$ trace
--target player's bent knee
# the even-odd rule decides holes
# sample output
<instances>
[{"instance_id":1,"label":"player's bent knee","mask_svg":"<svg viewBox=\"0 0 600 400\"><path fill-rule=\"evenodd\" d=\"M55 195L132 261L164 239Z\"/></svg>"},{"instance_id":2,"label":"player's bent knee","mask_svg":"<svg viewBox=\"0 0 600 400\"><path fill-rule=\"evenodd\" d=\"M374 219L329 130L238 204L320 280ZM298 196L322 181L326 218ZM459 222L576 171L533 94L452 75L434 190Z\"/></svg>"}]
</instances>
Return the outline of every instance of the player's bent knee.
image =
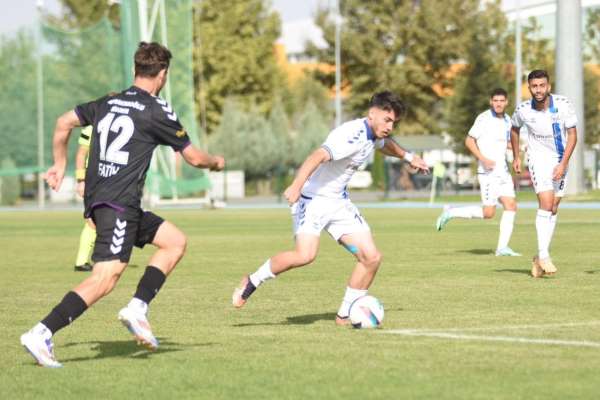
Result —
<instances>
[{"instance_id":1,"label":"player's bent knee","mask_svg":"<svg viewBox=\"0 0 600 400\"><path fill-rule=\"evenodd\" d=\"M317 255L312 253L306 252L301 252L303 253L298 253L296 259L296 266L299 266L298 267L307 265L311 263L315 260L316 256Z\"/></svg>"},{"instance_id":2,"label":"player's bent knee","mask_svg":"<svg viewBox=\"0 0 600 400\"><path fill-rule=\"evenodd\" d=\"M496 208L485 208L484 206L483 212L483 216L485 219L489 219L494 218L496 210L494 209Z\"/></svg>"},{"instance_id":3,"label":"player's bent knee","mask_svg":"<svg viewBox=\"0 0 600 400\"><path fill-rule=\"evenodd\" d=\"M367 254L363 254L360 260L362 264L369 268L376 269L378 268L382 261L382 255L379 251L375 250L374 252L371 252Z\"/></svg>"},{"instance_id":4,"label":"player's bent knee","mask_svg":"<svg viewBox=\"0 0 600 400\"><path fill-rule=\"evenodd\" d=\"M108 267L104 268L99 268L97 273L95 267L94 272L90 278L97 294L100 296L105 296L111 292L114 288L121 275L122 270Z\"/></svg>"},{"instance_id":5,"label":"player's bent knee","mask_svg":"<svg viewBox=\"0 0 600 400\"><path fill-rule=\"evenodd\" d=\"M187 238L183 233L176 238L174 240L171 246L171 249L178 258L182 258L185 253L187 248Z\"/></svg>"}]
</instances>

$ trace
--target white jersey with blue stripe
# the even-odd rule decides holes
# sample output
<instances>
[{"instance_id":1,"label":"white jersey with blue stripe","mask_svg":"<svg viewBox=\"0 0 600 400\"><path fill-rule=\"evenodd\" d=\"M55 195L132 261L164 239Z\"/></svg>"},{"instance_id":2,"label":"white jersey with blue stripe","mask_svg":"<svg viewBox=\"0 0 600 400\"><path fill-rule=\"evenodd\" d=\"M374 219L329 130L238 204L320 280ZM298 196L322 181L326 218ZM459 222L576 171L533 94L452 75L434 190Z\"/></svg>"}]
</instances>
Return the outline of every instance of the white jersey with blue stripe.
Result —
<instances>
[{"instance_id":1,"label":"white jersey with blue stripe","mask_svg":"<svg viewBox=\"0 0 600 400\"><path fill-rule=\"evenodd\" d=\"M479 114L468 133L469 136L475 139L478 147L483 156L495 162L495 167L493 171L486 171L481 162L479 162L478 169L478 173L487 173L498 174L508 172L506 161L506 153L510 132L511 125L510 118L506 113L499 117L492 108Z\"/></svg>"},{"instance_id":2,"label":"white jersey with blue stripe","mask_svg":"<svg viewBox=\"0 0 600 400\"><path fill-rule=\"evenodd\" d=\"M542 157L555 159L561 161L566 147L567 139L566 130L577 126L577 119L573 105L566 97L558 95L552 94L549 97L549 107L544 110L536 110L535 105L535 100L531 99L523 102L518 106L513 115L512 120L512 126L519 128L526 126L528 133L528 156L532 159L538 159Z\"/></svg>"},{"instance_id":3,"label":"white jersey with blue stripe","mask_svg":"<svg viewBox=\"0 0 600 400\"><path fill-rule=\"evenodd\" d=\"M319 196L333 198L348 198L347 185L355 171L368 160L374 149L383 147L384 139L377 139L368 124L366 118L361 118L344 123L331 132L322 146L330 155L331 160L320 165L309 178L302 189L302 196L307 197Z\"/></svg>"}]
</instances>

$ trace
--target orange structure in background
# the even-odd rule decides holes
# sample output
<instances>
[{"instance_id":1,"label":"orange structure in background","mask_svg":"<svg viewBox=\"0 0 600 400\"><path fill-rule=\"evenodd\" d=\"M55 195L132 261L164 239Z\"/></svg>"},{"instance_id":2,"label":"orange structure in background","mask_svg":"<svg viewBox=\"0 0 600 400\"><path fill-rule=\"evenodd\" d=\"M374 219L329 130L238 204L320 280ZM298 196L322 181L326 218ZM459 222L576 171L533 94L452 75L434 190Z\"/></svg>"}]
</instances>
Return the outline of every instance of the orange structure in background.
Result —
<instances>
[{"instance_id":1,"label":"orange structure in background","mask_svg":"<svg viewBox=\"0 0 600 400\"><path fill-rule=\"evenodd\" d=\"M294 84L299 80L306 76L306 74L316 70L324 73L331 74L335 73L335 66L327 63L309 61L293 62L289 62L284 44L276 43L274 46L275 57L278 65L284 72L290 84ZM347 80L342 80L342 97L344 98L349 95L350 85ZM331 87L329 90L329 98L335 98L335 87Z\"/></svg>"}]
</instances>

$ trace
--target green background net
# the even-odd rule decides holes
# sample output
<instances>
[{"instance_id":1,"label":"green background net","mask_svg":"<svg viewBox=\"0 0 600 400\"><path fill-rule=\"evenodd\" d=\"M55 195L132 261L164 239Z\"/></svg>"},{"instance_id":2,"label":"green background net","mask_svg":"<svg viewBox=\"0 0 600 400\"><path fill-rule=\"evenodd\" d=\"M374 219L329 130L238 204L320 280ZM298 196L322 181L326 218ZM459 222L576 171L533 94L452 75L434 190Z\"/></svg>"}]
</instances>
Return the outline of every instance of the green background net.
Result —
<instances>
[{"instance_id":1,"label":"green background net","mask_svg":"<svg viewBox=\"0 0 600 400\"><path fill-rule=\"evenodd\" d=\"M43 99L44 165L40 168L37 161L37 116L36 63L35 57L36 42L32 36L25 36L21 48L4 49L5 55L10 51L11 64L3 66L11 80L0 84L11 100L6 106L11 110L11 118L3 118L0 124L6 146L0 157L13 161L0 168L0 176L18 176L40 172L52 164L52 136L56 119L60 115L80 103L98 98L112 91L120 91L133 83L133 55L141 38L138 4L138 0L122 0L120 10L120 26L114 26L106 16L93 25L76 31L65 31L42 20L40 24L39 47L41 54ZM194 106L194 85L192 71L192 0L165 0L165 18L157 17L152 40L167 44L173 55L168 86L161 93L161 97L169 100L194 144L200 145ZM148 174L146 188L161 197L184 197L204 191L211 186L206 174L182 162L179 155L174 156L171 148L161 148L155 156L167 162L157 162ZM76 137L71 137L69 148L69 173L72 174L77 143ZM147 14L150 20L154 1L149 0ZM79 136L79 128L71 134Z\"/></svg>"}]
</instances>

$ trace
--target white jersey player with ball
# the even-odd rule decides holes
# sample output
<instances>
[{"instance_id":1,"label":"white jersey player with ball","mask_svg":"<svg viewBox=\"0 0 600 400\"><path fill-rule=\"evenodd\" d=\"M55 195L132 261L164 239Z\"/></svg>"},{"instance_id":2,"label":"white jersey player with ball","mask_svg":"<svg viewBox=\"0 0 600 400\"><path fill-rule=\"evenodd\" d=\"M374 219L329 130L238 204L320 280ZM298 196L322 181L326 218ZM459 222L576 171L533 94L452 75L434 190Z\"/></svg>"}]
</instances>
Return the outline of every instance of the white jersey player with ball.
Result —
<instances>
[{"instance_id":1,"label":"white jersey player with ball","mask_svg":"<svg viewBox=\"0 0 600 400\"><path fill-rule=\"evenodd\" d=\"M520 129L525 126L528 132L528 147L527 152L528 164L539 205L536 217L536 228L538 243L538 254L533 258L531 274L535 278L556 273L557 269L550 257L549 249L556 225L558 208L564 193L568 164L577 141L577 118L572 104L566 97L552 94L548 73L542 70L533 70L528 77L528 87L533 99L521 103L516 109L512 119L511 139L514 157L513 166L518 174L521 170L519 139Z\"/></svg>"},{"instance_id":2,"label":"white jersey player with ball","mask_svg":"<svg viewBox=\"0 0 600 400\"><path fill-rule=\"evenodd\" d=\"M347 185L355 171L368 160L374 150L378 150L387 155L406 159L413 167L425 172L430 170L421 158L406 151L392 139L388 137L404 111L404 104L390 92L385 91L375 94L371 99L367 117L347 122L331 132L322 146L309 155L300 168L292 184L285 190L284 195L292 207L295 239L295 248L290 251L284 251L270 258L253 273L244 277L234 292L232 298L233 305L238 308L242 307L255 290L264 282L290 269L310 264L317 256L321 231L325 230L337 241L353 254L357 262L348 282L342 303L337 313L336 324L345 325L349 323L348 316L351 303L358 298L366 295L380 264L381 255L374 242L369 226L356 207L349 199Z\"/></svg>"},{"instance_id":3,"label":"white jersey player with ball","mask_svg":"<svg viewBox=\"0 0 600 400\"><path fill-rule=\"evenodd\" d=\"M504 211L501 218L499 237L495 254L499 256L521 256L508 246L512 234L516 212L516 206L514 184L506 163L506 154L510 133L510 119L505 112L508 102L507 92L503 89L499 88L493 90L490 96L490 109L479 114L469 132L465 141L465 145L478 160L478 176L483 206L446 207L436 222L437 231L441 231L452 218L494 218L496 207L498 200L503 205Z\"/></svg>"}]
</instances>

